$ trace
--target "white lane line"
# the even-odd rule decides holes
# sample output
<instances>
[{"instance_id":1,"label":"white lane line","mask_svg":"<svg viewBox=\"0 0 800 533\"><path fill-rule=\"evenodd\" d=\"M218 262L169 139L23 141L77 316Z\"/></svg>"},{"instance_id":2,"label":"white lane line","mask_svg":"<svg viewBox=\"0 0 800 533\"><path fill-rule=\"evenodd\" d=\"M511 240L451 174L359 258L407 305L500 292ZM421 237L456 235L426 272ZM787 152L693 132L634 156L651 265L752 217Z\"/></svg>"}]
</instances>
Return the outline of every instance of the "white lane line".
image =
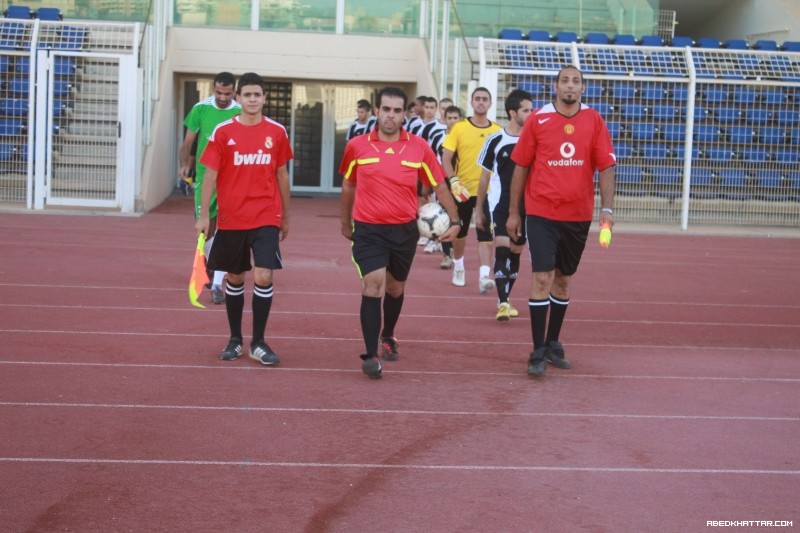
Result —
<instances>
[{"instance_id":1,"label":"white lane line","mask_svg":"<svg viewBox=\"0 0 800 533\"><path fill-rule=\"evenodd\" d=\"M742 377L708 376L628 375L560 373L547 379L557 379L646 380L733 382L734 383L800 383L800 378ZM190 370L244 371L249 372L255 370L253 366L192 365L164 364L80 362L0 360L0 365L37 366L101 367L114 368L175 369L183 371ZM433 376L511 377L528 379L524 372L459 371L413 370L391 370L392 375ZM269 368L269 373L360 373L360 369L328 368L289 368L285 367Z\"/></svg>"},{"instance_id":2,"label":"white lane line","mask_svg":"<svg viewBox=\"0 0 800 533\"><path fill-rule=\"evenodd\" d=\"M714 322L692 321L658 320L653 319L645 320L570 318L570 322L589 323L618 324L628 324L652 326L659 325L694 327L736 327L785 328L800 329L800 323L786 324L739 322ZM141 311L150 313L157 312L166 312L172 314L179 312L197 313L197 310L188 306L176 307L143 307L95 305L39 304L0 304L0 308L53 309L118 311L122 312ZM472 320L487 321L490 317L483 315L453 315L404 313L403 318L410 318L452 320ZM352 317L354 312L322 311L296 311L274 310L270 313L276 315L299 316L313 315L317 316ZM214 311L225 312L224 307Z\"/></svg>"},{"instance_id":3,"label":"white lane line","mask_svg":"<svg viewBox=\"0 0 800 533\"><path fill-rule=\"evenodd\" d=\"M583 299L578 297L570 299L572 303L607 305L677 306L684 307L730 307L735 305L740 308L800 309L800 305L778 304L744 304L740 302L730 303L717 303L705 301L695 302L681 300L669 301L634 300L621 300L607 299L603 300ZM145 287L135 286L56 284L28 283L14 283L0 282L0 288L39 288L65 290L69 289L82 290L137 291L150 292L179 292L185 295L186 289L182 287ZM279 294L307 296L358 297L357 291L308 291L285 289L278 287ZM462 300L487 301L485 296L471 296L428 294L416 294L412 291L405 293L405 299Z\"/></svg>"},{"instance_id":4,"label":"white lane line","mask_svg":"<svg viewBox=\"0 0 800 533\"><path fill-rule=\"evenodd\" d=\"M59 402L20 402L0 401L0 407L54 408L95 409L124 409L196 411L220 411L275 413L328 414L399 415L471 417L571 418L586 418L644 420L713 421L782 422L800 422L800 417L731 416L707 415L661 415L614 413L525 412L501 411L497 412L483 411L445 411L401 409L315 408L285 407L224 406L126 404Z\"/></svg>"},{"instance_id":5,"label":"white lane line","mask_svg":"<svg viewBox=\"0 0 800 533\"><path fill-rule=\"evenodd\" d=\"M540 472L645 474L676 474L770 476L800 476L800 470L739 469L681 468L592 467L527 465L425 464L344 463L268 461L179 460L139 459L62 458L49 457L0 457L0 463L21 463L100 464L148 466L202 466L251 467L313 469L358 469L403 470L471 471Z\"/></svg>"}]
</instances>

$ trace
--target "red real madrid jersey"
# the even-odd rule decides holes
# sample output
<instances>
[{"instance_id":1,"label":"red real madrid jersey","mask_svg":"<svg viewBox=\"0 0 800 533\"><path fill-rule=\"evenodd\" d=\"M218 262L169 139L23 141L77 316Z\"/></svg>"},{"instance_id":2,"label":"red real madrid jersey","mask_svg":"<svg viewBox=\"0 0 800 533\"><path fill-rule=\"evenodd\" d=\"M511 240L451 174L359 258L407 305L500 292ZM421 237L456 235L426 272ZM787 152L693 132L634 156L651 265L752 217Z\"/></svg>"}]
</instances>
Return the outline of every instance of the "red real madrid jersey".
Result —
<instances>
[{"instance_id":1,"label":"red real madrid jersey","mask_svg":"<svg viewBox=\"0 0 800 533\"><path fill-rule=\"evenodd\" d=\"M422 138L401 130L399 141L379 141L377 130L351 139L346 146L339 171L345 179L356 185L357 189L352 216L355 221L373 224L402 224L416 219L418 207L417 182L421 181L425 186L433 188L444 181L444 173L433 151Z\"/></svg>"},{"instance_id":2,"label":"red real madrid jersey","mask_svg":"<svg viewBox=\"0 0 800 533\"><path fill-rule=\"evenodd\" d=\"M218 227L225 230L240 230L268 226L281 227L282 205L277 179L277 170L291 160L293 156L285 128L280 124L266 117L254 125L243 125L237 116L219 125L211 135L208 145L202 155L201 162L208 167L217 170L217 194L219 207Z\"/></svg>"},{"instance_id":3,"label":"red real madrid jersey","mask_svg":"<svg viewBox=\"0 0 800 533\"><path fill-rule=\"evenodd\" d=\"M595 193L593 180L594 170L603 170L615 165L616 160L609 132L601 115L582 103L576 115L568 117L559 113L552 102L532 113L526 121L512 155L512 160L518 165L529 168L525 191L525 209L527 214L562 221L591 221L593 214Z\"/></svg>"}]
</instances>

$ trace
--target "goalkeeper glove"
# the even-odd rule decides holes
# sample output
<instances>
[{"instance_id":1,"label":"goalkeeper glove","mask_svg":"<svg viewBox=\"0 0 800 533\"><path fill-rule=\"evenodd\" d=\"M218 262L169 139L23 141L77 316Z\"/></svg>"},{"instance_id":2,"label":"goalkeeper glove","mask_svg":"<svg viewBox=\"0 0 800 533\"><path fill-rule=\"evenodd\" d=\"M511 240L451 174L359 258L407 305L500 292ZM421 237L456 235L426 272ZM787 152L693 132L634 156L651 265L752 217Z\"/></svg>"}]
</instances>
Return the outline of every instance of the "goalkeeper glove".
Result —
<instances>
[{"instance_id":1,"label":"goalkeeper glove","mask_svg":"<svg viewBox=\"0 0 800 533\"><path fill-rule=\"evenodd\" d=\"M451 192L454 198L458 202L464 202L468 200L471 196L467 188L463 184L462 185L458 176L453 176L449 178L449 184Z\"/></svg>"}]
</instances>

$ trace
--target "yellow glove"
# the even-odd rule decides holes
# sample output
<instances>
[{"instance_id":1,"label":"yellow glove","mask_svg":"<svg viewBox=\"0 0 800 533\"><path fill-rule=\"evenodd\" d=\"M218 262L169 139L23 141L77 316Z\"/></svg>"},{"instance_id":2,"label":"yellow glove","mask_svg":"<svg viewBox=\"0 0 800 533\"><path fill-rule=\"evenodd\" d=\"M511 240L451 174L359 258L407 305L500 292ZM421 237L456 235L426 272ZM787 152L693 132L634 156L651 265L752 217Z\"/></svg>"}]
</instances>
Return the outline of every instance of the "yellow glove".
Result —
<instances>
[{"instance_id":1,"label":"yellow glove","mask_svg":"<svg viewBox=\"0 0 800 533\"><path fill-rule=\"evenodd\" d=\"M471 196L467 188L463 184L462 185L458 176L453 176L449 178L449 184L451 192L454 198L458 202L464 202L468 200Z\"/></svg>"}]
</instances>

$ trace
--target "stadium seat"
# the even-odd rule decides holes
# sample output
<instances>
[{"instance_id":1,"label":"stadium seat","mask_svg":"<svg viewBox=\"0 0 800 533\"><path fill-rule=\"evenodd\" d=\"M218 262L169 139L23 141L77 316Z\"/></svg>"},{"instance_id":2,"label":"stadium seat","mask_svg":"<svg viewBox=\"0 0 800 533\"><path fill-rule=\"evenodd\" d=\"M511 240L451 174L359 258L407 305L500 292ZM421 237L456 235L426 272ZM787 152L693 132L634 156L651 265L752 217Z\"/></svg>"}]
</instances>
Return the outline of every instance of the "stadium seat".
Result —
<instances>
[{"instance_id":1,"label":"stadium seat","mask_svg":"<svg viewBox=\"0 0 800 533\"><path fill-rule=\"evenodd\" d=\"M614 153L618 159L632 157L634 153L633 146L628 143L617 143L614 147Z\"/></svg>"},{"instance_id":2,"label":"stadium seat","mask_svg":"<svg viewBox=\"0 0 800 533\"><path fill-rule=\"evenodd\" d=\"M686 127L683 123L668 123L660 126L659 129L660 135L663 140L670 142L684 142Z\"/></svg>"},{"instance_id":3,"label":"stadium seat","mask_svg":"<svg viewBox=\"0 0 800 533\"><path fill-rule=\"evenodd\" d=\"M16 145L12 143L1 142L0 145L0 161L3 162L9 161L13 159L15 155L16 151Z\"/></svg>"},{"instance_id":4,"label":"stadium seat","mask_svg":"<svg viewBox=\"0 0 800 533\"><path fill-rule=\"evenodd\" d=\"M746 191L747 181L747 176L745 171L741 169L729 168L724 168L719 171L721 195L727 198L740 200L744 200L750 198Z\"/></svg>"},{"instance_id":5,"label":"stadium seat","mask_svg":"<svg viewBox=\"0 0 800 533\"><path fill-rule=\"evenodd\" d=\"M607 118L614 115L616 109L613 105L603 102L597 102L588 105L597 111L602 117Z\"/></svg>"},{"instance_id":6,"label":"stadium seat","mask_svg":"<svg viewBox=\"0 0 800 533\"><path fill-rule=\"evenodd\" d=\"M715 121L721 124L731 124L738 123L742 117L742 112L740 108L736 107L719 107L713 110L713 117Z\"/></svg>"},{"instance_id":7,"label":"stadium seat","mask_svg":"<svg viewBox=\"0 0 800 533\"><path fill-rule=\"evenodd\" d=\"M680 115L680 111L671 105L663 104L659 104L650 107L650 115L654 120L661 121L674 120Z\"/></svg>"},{"instance_id":8,"label":"stadium seat","mask_svg":"<svg viewBox=\"0 0 800 533\"><path fill-rule=\"evenodd\" d=\"M782 104L786 103L787 99L787 95L780 89L766 89L761 92L761 101L766 104Z\"/></svg>"},{"instance_id":9,"label":"stadium seat","mask_svg":"<svg viewBox=\"0 0 800 533\"><path fill-rule=\"evenodd\" d=\"M737 104L742 106L751 105L755 103L757 98L757 92L753 89L746 87L738 86L733 89L733 102Z\"/></svg>"},{"instance_id":10,"label":"stadium seat","mask_svg":"<svg viewBox=\"0 0 800 533\"><path fill-rule=\"evenodd\" d=\"M710 198L716 196L716 194L713 188L715 175L711 169L705 168L692 167L690 177L690 196L697 198Z\"/></svg>"},{"instance_id":11,"label":"stadium seat","mask_svg":"<svg viewBox=\"0 0 800 533\"><path fill-rule=\"evenodd\" d=\"M615 181L616 181L617 188L616 192L620 194L640 194L641 192L640 188L642 181L642 174L641 167L634 165L623 165L616 169Z\"/></svg>"},{"instance_id":12,"label":"stadium seat","mask_svg":"<svg viewBox=\"0 0 800 533\"><path fill-rule=\"evenodd\" d=\"M708 159L713 161L722 162L728 162L732 160L734 153L730 148L724 147L713 146L711 147L707 147L703 152L704 156Z\"/></svg>"},{"instance_id":13,"label":"stadium seat","mask_svg":"<svg viewBox=\"0 0 800 533\"><path fill-rule=\"evenodd\" d=\"M558 42L567 43L574 42L578 42L579 40L578 36L576 32L568 31L560 31L556 33L554 41Z\"/></svg>"},{"instance_id":14,"label":"stadium seat","mask_svg":"<svg viewBox=\"0 0 800 533\"><path fill-rule=\"evenodd\" d=\"M7 81L4 86L9 95L16 96L14 97L28 95L30 92L30 82L27 77L23 78L17 78L12 78Z\"/></svg>"},{"instance_id":15,"label":"stadium seat","mask_svg":"<svg viewBox=\"0 0 800 533\"><path fill-rule=\"evenodd\" d=\"M755 137L755 130L751 127L744 127L738 126L727 129L727 131L729 142L736 144L748 144L752 143Z\"/></svg>"},{"instance_id":16,"label":"stadium seat","mask_svg":"<svg viewBox=\"0 0 800 533\"><path fill-rule=\"evenodd\" d=\"M604 33L598 32L590 32L585 35L584 42L591 44L609 44L610 40L608 36Z\"/></svg>"},{"instance_id":17,"label":"stadium seat","mask_svg":"<svg viewBox=\"0 0 800 533\"><path fill-rule=\"evenodd\" d=\"M630 124L631 139L638 141L651 141L655 139L658 128L653 124L637 122Z\"/></svg>"},{"instance_id":18,"label":"stadium seat","mask_svg":"<svg viewBox=\"0 0 800 533\"><path fill-rule=\"evenodd\" d=\"M641 38L640 43L643 46L650 46L659 47L664 45L664 41L662 37L655 35L646 35Z\"/></svg>"},{"instance_id":19,"label":"stadium seat","mask_svg":"<svg viewBox=\"0 0 800 533\"><path fill-rule=\"evenodd\" d=\"M724 48L732 49L745 50L749 48L749 45L746 39L727 39L723 44Z\"/></svg>"},{"instance_id":20,"label":"stadium seat","mask_svg":"<svg viewBox=\"0 0 800 533\"><path fill-rule=\"evenodd\" d=\"M29 102L27 98L2 98L0 101L0 114L8 117L15 116L28 116Z\"/></svg>"},{"instance_id":21,"label":"stadium seat","mask_svg":"<svg viewBox=\"0 0 800 533\"><path fill-rule=\"evenodd\" d=\"M674 36L671 41L670 46L675 47L690 47L694 45L694 41L691 37L685 36Z\"/></svg>"},{"instance_id":22,"label":"stadium seat","mask_svg":"<svg viewBox=\"0 0 800 533\"><path fill-rule=\"evenodd\" d=\"M694 122L702 122L706 120L711 117L711 113L709 109L701 106L695 106L693 116Z\"/></svg>"},{"instance_id":23,"label":"stadium seat","mask_svg":"<svg viewBox=\"0 0 800 533\"><path fill-rule=\"evenodd\" d=\"M30 57L17 57L14 66L14 72L18 75L26 75L30 73Z\"/></svg>"},{"instance_id":24,"label":"stadium seat","mask_svg":"<svg viewBox=\"0 0 800 533\"><path fill-rule=\"evenodd\" d=\"M13 22L0 22L0 50L17 50L25 47L23 41L28 29L26 26L21 23Z\"/></svg>"},{"instance_id":25,"label":"stadium seat","mask_svg":"<svg viewBox=\"0 0 800 533\"><path fill-rule=\"evenodd\" d=\"M673 188L682 183L682 170L680 167L672 166L658 166L651 169L651 170L655 184L661 186L670 186Z\"/></svg>"},{"instance_id":26,"label":"stadium seat","mask_svg":"<svg viewBox=\"0 0 800 533\"><path fill-rule=\"evenodd\" d=\"M644 105L636 103L626 103L619 106L620 115L626 119L631 121L636 120L643 120L647 115L647 109Z\"/></svg>"},{"instance_id":27,"label":"stadium seat","mask_svg":"<svg viewBox=\"0 0 800 533\"><path fill-rule=\"evenodd\" d=\"M722 44L720 40L714 37L701 37L696 41L696 46L700 48L720 48Z\"/></svg>"},{"instance_id":28,"label":"stadium seat","mask_svg":"<svg viewBox=\"0 0 800 533\"><path fill-rule=\"evenodd\" d=\"M677 102L688 102L688 87L684 85L678 85L673 88L672 93L672 98Z\"/></svg>"},{"instance_id":29,"label":"stadium seat","mask_svg":"<svg viewBox=\"0 0 800 533\"><path fill-rule=\"evenodd\" d=\"M595 81L596 82L589 83L585 85L585 89L581 100L586 102L590 102L594 100L602 97L604 92L603 87L600 83Z\"/></svg>"},{"instance_id":30,"label":"stadium seat","mask_svg":"<svg viewBox=\"0 0 800 533\"><path fill-rule=\"evenodd\" d=\"M621 100L633 100L636 96L636 87L632 83L620 81L614 81L610 87L610 94L614 99Z\"/></svg>"},{"instance_id":31,"label":"stadium seat","mask_svg":"<svg viewBox=\"0 0 800 533\"><path fill-rule=\"evenodd\" d=\"M784 144L787 139L786 131L782 128L778 127L763 127L757 134L758 137L761 143L767 145Z\"/></svg>"},{"instance_id":32,"label":"stadium seat","mask_svg":"<svg viewBox=\"0 0 800 533\"><path fill-rule=\"evenodd\" d=\"M6 74L11 70L12 66L12 60L10 56L4 55L0 55L0 75Z\"/></svg>"},{"instance_id":33,"label":"stadium seat","mask_svg":"<svg viewBox=\"0 0 800 533\"><path fill-rule=\"evenodd\" d=\"M83 28L64 26L61 30L60 39L55 42L53 47L58 49L77 50L84 48L88 35L88 31Z\"/></svg>"},{"instance_id":34,"label":"stadium seat","mask_svg":"<svg viewBox=\"0 0 800 533\"><path fill-rule=\"evenodd\" d=\"M800 52L800 41L784 41L781 48L786 51Z\"/></svg>"},{"instance_id":35,"label":"stadium seat","mask_svg":"<svg viewBox=\"0 0 800 533\"><path fill-rule=\"evenodd\" d=\"M33 16L33 14L28 6L14 5L10 5L5 12L5 18L22 19L31 19Z\"/></svg>"},{"instance_id":36,"label":"stadium seat","mask_svg":"<svg viewBox=\"0 0 800 533\"><path fill-rule=\"evenodd\" d=\"M518 40L523 40L524 37L522 31L518 29L508 28L504 28L499 31L498 37L499 39Z\"/></svg>"},{"instance_id":37,"label":"stadium seat","mask_svg":"<svg viewBox=\"0 0 800 533\"><path fill-rule=\"evenodd\" d=\"M793 150L776 150L771 153L771 159L779 163L794 164L800 163L800 152Z\"/></svg>"},{"instance_id":38,"label":"stadium seat","mask_svg":"<svg viewBox=\"0 0 800 533\"><path fill-rule=\"evenodd\" d=\"M683 160L685 155L685 145L681 143L676 145L672 148L672 154L674 158L678 159ZM700 156L700 149L694 144L691 151L691 157L692 161L697 160Z\"/></svg>"},{"instance_id":39,"label":"stadium seat","mask_svg":"<svg viewBox=\"0 0 800 533\"><path fill-rule=\"evenodd\" d=\"M773 117L776 120L777 124L784 126L797 127L800 125L800 111L794 110L788 110L784 109L776 112Z\"/></svg>"},{"instance_id":40,"label":"stadium seat","mask_svg":"<svg viewBox=\"0 0 800 533\"><path fill-rule=\"evenodd\" d=\"M634 35L628 34L617 34L613 39L613 43L619 45L636 45L636 39Z\"/></svg>"},{"instance_id":41,"label":"stadium seat","mask_svg":"<svg viewBox=\"0 0 800 533\"><path fill-rule=\"evenodd\" d=\"M768 161L769 157L768 153L765 149L752 147L747 147L737 152L739 157L743 160L750 162L763 162Z\"/></svg>"},{"instance_id":42,"label":"stadium seat","mask_svg":"<svg viewBox=\"0 0 800 533\"><path fill-rule=\"evenodd\" d=\"M53 85L53 94L55 98L61 98L65 97L69 95L73 87L71 83L66 80L60 79L55 79Z\"/></svg>"},{"instance_id":43,"label":"stadium seat","mask_svg":"<svg viewBox=\"0 0 800 533\"><path fill-rule=\"evenodd\" d=\"M702 99L705 103L719 103L726 102L729 98L730 93L728 88L724 86L709 86L700 92Z\"/></svg>"},{"instance_id":44,"label":"stadium seat","mask_svg":"<svg viewBox=\"0 0 800 533\"><path fill-rule=\"evenodd\" d=\"M642 100L650 102L659 101L663 100L666 96L666 89L662 85L652 84L645 84L640 88L639 94Z\"/></svg>"},{"instance_id":45,"label":"stadium seat","mask_svg":"<svg viewBox=\"0 0 800 533\"><path fill-rule=\"evenodd\" d=\"M75 57L56 56L54 63L54 75L57 77L65 77L74 75L77 69L77 63Z\"/></svg>"},{"instance_id":46,"label":"stadium seat","mask_svg":"<svg viewBox=\"0 0 800 533\"><path fill-rule=\"evenodd\" d=\"M655 51L650 54L650 63L656 70L660 76L675 76L684 77L684 70L682 63L676 63L676 58L671 52L663 51Z\"/></svg>"},{"instance_id":47,"label":"stadium seat","mask_svg":"<svg viewBox=\"0 0 800 533\"><path fill-rule=\"evenodd\" d=\"M718 142L721 133L718 127L709 125L697 125L694 129L694 140L703 143L713 143Z\"/></svg>"},{"instance_id":48,"label":"stadium seat","mask_svg":"<svg viewBox=\"0 0 800 533\"><path fill-rule=\"evenodd\" d=\"M513 44L515 45L507 45L503 50L503 55L509 67L513 68L528 69L532 69L534 64L528 50L527 46Z\"/></svg>"},{"instance_id":49,"label":"stadium seat","mask_svg":"<svg viewBox=\"0 0 800 533\"><path fill-rule=\"evenodd\" d=\"M0 119L0 136L17 136L22 135L24 129L24 125L22 120L13 118L6 118L4 119Z\"/></svg>"},{"instance_id":50,"label":"stadium seat","mask_svg":"<svg viewBox=\"0 0 800 533\"><path fill-rule=\"evenodd\" d=\"M745 123L752 126L759 126L766 125L771 120L772 114L769 110L760 108L747 108L744 113Z\"/></svg>"},{"instance_id":51,"label":"stadium seat","mask_svg":"<svg viewBox=\"0 0 800 533\"><path fill-rule=\"evenodd\" d=\"M775 51L779 50L779 48L776 41L772 40L767 40L761 39L763 40L758 40L753 44L752 48L758 50L762 50Z\"/></svg>"},{"instance_id":52,"label":"stadium seat","mask_svg":"<svg viewBox=\"0 0 800 533\"><path fill-rule=\"evenodd\" d=\"M56 21L62 20L63 18L60 8L48 7L39 7L36 11L36 18L41 20Z\"/></svg>"},{"instance_id":53,"label":"stadium seat","mask_svg":"<svg viewBox=\"0 0 800 533\"><path fill-rule=\"evenodd\" d=\"M606 125L613 140L615 141L623 137L625 131L621 123L617 122L607 122Z\"/></svg>"},{"instance_id":54,"label":"stadium seat","mask_svg":"<svg viewBox=\"0 0 800 533\"><path fill-rule=\"evenodd\" d=\"M549 32L542 30L532 30L528 32L527 37L529 41L549 42L551 39Z\"/></svg>"},{"instance_id":55,"label":"stadium seat","mask_svg":"<svg viewBox=\"0 0 800 533\"><path fill-rule=\"evenodd\" d=\"M670 152L666 144L660 143L646 143L641 145L641 155L647 159L656 160L662 160L668 157Z\"/></svg>"},{"instance_id":56,"label":"stadium seat","mask_svg":"<svg viewBox=\"0 0 800 533\"><path fill-rule=\"evenodd\" d=\"M539 68L550 70L558 70L563 66L563 62L560 59L557 51L551 48L541 47L534 50L534 59L538 69Z\"/></svg>"},{"instance_id":57,"label":"stadium seat","mask_svg":"<svg viewBox=\"0 0 800 533\"><path fill-rule=\"evenodd\" d=\"M755 175L756 186L758 190L756 195L764 200L783 201L789 200L793 195L791 180L786 179L782 171L774 170L758 170Z\"/></svg>"}]
</instances>

